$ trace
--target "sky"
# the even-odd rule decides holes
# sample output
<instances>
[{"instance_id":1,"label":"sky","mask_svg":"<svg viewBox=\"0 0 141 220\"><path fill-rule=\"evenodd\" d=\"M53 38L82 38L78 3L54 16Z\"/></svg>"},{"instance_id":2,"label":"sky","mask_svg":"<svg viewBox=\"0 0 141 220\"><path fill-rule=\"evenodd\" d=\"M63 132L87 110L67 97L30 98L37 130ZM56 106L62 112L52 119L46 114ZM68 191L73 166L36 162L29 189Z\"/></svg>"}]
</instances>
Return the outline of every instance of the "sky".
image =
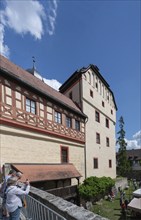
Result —
<instances>
[{"instance_id":1,"label":"sky","mask_svg":"<svg viewBox=\"0 0 141 220\"><path fill-rule=\"evenodd\" d=\"M127 144L127 149L137 149L141 148L141 1L137 0L86 0L0 0L0 53L16 64L24 69L32 68L33 64L33 55L35 58L35 65L38 71L48 84L56 89L70 77L76 70L91 64L97 65L102 75L108 83L114 94L118 109L117 113L116 134L119 130L119 118L123 115L124 123L125 137Z\"/></svg>"}]
</instances>

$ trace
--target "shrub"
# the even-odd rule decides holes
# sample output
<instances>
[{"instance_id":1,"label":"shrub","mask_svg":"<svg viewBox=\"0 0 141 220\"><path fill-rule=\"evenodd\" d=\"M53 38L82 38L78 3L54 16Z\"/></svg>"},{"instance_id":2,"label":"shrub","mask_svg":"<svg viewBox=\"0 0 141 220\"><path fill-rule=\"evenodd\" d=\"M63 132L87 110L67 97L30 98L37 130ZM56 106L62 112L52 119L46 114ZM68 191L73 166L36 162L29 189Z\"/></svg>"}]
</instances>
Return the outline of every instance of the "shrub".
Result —
<instances>
[{"instance_id":1,"label":"shrub","mask_svg":"<svg viewBox=\"0 0 141 220\"><path fill-rule=\"evenodd\" d=\"M94 201L96 201L101 198L108 193L111 188L115 185L115 181L109 177L102 177L100 178L93 176L84 180L84 181L78 188L80 197L85 200Z\"/></svg>"}]
</instances>

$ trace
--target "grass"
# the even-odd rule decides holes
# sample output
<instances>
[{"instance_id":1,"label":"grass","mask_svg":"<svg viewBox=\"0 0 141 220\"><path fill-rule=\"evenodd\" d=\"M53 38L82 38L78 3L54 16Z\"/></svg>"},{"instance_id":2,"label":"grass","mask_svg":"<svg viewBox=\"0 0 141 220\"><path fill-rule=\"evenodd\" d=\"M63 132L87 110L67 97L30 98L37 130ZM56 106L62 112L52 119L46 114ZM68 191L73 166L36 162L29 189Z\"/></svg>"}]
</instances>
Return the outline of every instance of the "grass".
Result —
<instances>
[{"instance_id":1,"label":"grass","mask_svg":"<svg viewBox=\"0 0 141 220\"><path fill-rule=\"evenodd\" d=\"M93 212L100 215L100 216L108 218L110 220L134 220L141 219L139 216L139 218L131 216L131 214L130 210L128 210L126 215L122 214L119 199L120 199L120 195L119 192L115 199L112 202L104 199L98 202L94 205L93 206L91 210ZM125 194L127 199L130 200L132 199L132 192L134 191L132 186L127 190L125 190Z\"/></svg>"}]
</instances>

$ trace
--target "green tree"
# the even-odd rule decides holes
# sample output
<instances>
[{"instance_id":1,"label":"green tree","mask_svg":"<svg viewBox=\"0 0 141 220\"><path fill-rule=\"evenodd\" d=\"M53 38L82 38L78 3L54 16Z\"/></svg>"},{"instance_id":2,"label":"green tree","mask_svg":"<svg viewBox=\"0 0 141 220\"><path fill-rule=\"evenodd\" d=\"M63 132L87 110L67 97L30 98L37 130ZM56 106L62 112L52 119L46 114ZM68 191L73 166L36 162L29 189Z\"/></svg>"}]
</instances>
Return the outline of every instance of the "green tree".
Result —
<instances>
[{"instance_id":1,"label":"green tree","mask_svg":"<svg viewBox=\"0 0 141 220\"><path fill-rule=\"evenodd\" d=\"M124 122L124 120L122 116L121 116L119 120L119 124L120 130L116 133L119 135L117 139L117 144L119 145L118 158L118 174L122 176L126 177L129 172L131 171L131 167L130 163L127 158L127 154L126 150L127 144L125 140Z\"/></svg>"},{"instance_id":2,"label":"green tree","mask_svg":"<svg viewBox=\"0 0 141 220\"><path fill-rule=\"evenodd\" d=\"M91 177L86 178L82 184L78 187L80 197L86 200L93 201L97 201L105 195L108 194L111 189L115 184L115 181L109 177L103 177L99 178L95 176L91 176Z\"/></svg>"}]
</instances>

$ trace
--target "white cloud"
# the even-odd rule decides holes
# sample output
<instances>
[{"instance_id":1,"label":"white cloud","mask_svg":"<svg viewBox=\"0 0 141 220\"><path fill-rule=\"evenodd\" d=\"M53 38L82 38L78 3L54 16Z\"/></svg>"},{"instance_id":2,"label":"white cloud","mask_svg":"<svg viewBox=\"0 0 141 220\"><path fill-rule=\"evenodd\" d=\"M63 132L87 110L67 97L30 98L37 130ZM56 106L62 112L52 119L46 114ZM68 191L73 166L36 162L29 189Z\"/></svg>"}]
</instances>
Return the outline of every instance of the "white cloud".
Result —
<instances>
[{"instance_id":1,"label":"white cloud","mask_svg":"<svg viewBox=\"0 0 141 220\"><path fill-rule=\"evenodd\" d=\"M60 86L63 85L55 79L51 79L51 80L43 78L43 81L47 84L53 88L58 91Z\"/></svg>"},{"instance_id":2,"label":"white cloud","mask_svg":"<svg viewBox=\"0 0 141 220\"><path fill-rule=\"evenodd\" d=\"M132 139L131 140L125 139L125 140L127 144L126 149L128 150L137 149L141 149L141 130L139 131L134 134ZM116 147L116 151L117 153L119 149L119 145L117 145Z\"/></svg>"},{"instance_id":3,"label":"white cloud","mask_svg":"<svg viewBox=\"0 0 141 220\"><path fill-rule=\"evenodd\" d=\"M44 9L43 7L38 1L34 0L30 0L14 1L10 1L6 0L6 7L4 11L2 13L2 21L4 25L14 30L16 33L24 35L25 34L29 33L37 39L41 39L42 36L44 32L43 30L43 26L42 19L46 18L45 17Z\"/></svg>"},{"instance_id":4,"label":"white cloud","mask_svg":"<svg viewBox=\"0 0 141 220\"><path fill-rule=\"evenodd\" d=\"M58 2L57 0L52 0L50 1L49 2L48 18L48 31L49 35L53 35L55 31L55 26L57 14Z\"/></svg>"},{"instance_id":5,"label":"white cloud","mask_svg":"<svg viewBox=\"0 0 141 220\"><path fill-rule=\"evenodd\" d=\"M10 51L8 47L4 42L4 38L5 28L9 28L13 30L17 33L21 35L24 35L28 33L32 35L35 39L41 39L45 31L44 29L44 25L43 21L47 22L48 26L47 31L49 35L53 35L55 31L55 25L56 21L58 4L58 0L53 0L45 1L49 4L48 7L48 12L46 16L45 12L45 8L43 7L43 3L46 3L38 0L21 0L23 1L17 0L18 1L12 0L6 0L2 3L4 3L4 9L0 11L1 16L0 19L1 24L0 29L0 54L5 55L3 56L9 57Z\"/></svg>"},{"instance_id":6,"label":"white cloud","mask_svg":"<svg viewBox=\"0 0 141 220\"><path fill-rule=\"evenodd\" d=\"M128 150L135 149L140 149L141 147L141 130L139 131L133 135L133 139L132 140L128 140L126 139L127 144L127 148Z\"/></svg>"},{"instance_id":7,"label":"white cloud","mask_svg":"<svg viewBox=\"0 0 141 220\"><path fill-rule=\"evenodd\" d=\"M2 24L0 24L0 54L1 54L6 57L9 58L10 52L10 51L7 45L4 44L4 32L5 34L4 25Z\"/></svg>"}]
</instances>

